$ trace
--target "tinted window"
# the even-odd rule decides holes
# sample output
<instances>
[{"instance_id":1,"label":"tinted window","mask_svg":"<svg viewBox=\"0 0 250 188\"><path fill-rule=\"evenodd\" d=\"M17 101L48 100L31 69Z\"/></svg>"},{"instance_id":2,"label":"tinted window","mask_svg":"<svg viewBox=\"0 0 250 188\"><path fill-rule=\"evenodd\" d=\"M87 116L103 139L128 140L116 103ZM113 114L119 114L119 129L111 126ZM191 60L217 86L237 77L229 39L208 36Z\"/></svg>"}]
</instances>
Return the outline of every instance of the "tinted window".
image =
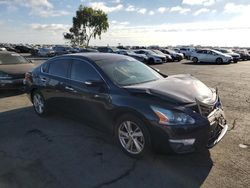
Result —
<instances>
[{"instance_id":1,"label":"tinted window","mask_svg":"<svg viewBox=\"0 0 250 188\"><path fill-rule=\"evenodd\" d=\"M78 60L74 60L72 65L71 72L71 79L74 80L84 82L88 80L101 80L100 76L92 66L86 62Z\"/></svg>"},{"instance_id":2,"label":"tinted window","mask_svg":"<svg viewBox=\"0 0 250 188\"><path fill-rule=\"evenodd\" d=\"M59 60L55 60L50 63L49 70L49 74L56 76L64 77L67 78L70 62L70 60L65 59L61 59Z\"/></svg>"},{"instance_id":3,"label":"tinted window","mask_svg":"<svg viewBox=\"0 0 250 188\"><path fill-rule=\"evenodd\" d=\"M47 73L48 73L49 68L48 70L49 67L49 64L48 63L44 63L42 66L42 72Z\"/></svg>"}]
</instances>

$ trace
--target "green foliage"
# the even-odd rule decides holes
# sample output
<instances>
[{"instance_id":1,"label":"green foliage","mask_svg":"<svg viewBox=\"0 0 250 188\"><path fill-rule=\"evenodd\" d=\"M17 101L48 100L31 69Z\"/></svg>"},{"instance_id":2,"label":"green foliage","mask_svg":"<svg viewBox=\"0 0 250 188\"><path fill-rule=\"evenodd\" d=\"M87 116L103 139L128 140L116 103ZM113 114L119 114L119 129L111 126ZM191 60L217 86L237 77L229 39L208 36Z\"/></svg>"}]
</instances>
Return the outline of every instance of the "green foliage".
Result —
<instances>
[{"instance_id":1,"label":"green foliage","mask_svg":"<svg viewBox=\"0 0 250 188\"><path fill-rule=\"evenodd\" d=\"M81 5L80 5L78 10L76 11L76 15L73 19L73 26L69 29L69 33L64 33L64 38L68 40L74 45L80 45L80 46L84 45L88 46L91 38L96 38L97 36L100 40L101 39L101 35L104 31L105 33L109 27L107 14L105 13L101 10L95 10L89 7L85 7Z\"/></svg>"}]
</instances>

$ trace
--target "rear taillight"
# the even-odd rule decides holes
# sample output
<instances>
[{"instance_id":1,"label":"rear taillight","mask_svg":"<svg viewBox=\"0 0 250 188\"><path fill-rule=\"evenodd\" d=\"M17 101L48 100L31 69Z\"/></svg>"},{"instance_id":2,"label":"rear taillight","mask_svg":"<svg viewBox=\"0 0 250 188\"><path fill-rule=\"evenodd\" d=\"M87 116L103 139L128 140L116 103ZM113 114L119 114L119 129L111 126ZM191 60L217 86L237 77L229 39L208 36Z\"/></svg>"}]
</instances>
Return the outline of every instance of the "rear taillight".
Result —
<instances>
[{"instance_id":1,"label":"rear taillight","mask_svg":"<svg viewBox=\"0 0 250 188\"><path fill-rule=\"evenodd\" d=\"M30 72L26 72L28 73L25 73L25 81L27 82L31 82L32 80L32 74Z\"/></svg>"}]
</instances>

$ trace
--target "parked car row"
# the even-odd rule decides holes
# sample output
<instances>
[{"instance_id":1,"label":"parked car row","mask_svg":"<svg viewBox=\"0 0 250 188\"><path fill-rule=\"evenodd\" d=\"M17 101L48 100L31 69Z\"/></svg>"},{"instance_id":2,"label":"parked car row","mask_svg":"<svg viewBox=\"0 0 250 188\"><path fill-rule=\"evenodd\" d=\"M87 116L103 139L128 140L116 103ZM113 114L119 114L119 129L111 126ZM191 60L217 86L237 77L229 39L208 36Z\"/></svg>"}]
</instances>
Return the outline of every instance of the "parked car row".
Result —
<instances>
[{"instance_id":1,"label":"parked car row","mask_svg":"<svg viewBox=\"0 0 250 188\"><path fill-rule=\"evenodd\" d=\"M152 48L146 49L138 49L134 50L128 49L124 49L120 47L120 49L112 47L99 47L96 49L100 52L109 53L116 53L125 55L130 56L137 59L138 60L145 63L154 64L164 63L167 62L180 61L184 58L183 54L175 52L175 51L167 49L162 48L158 49L150 49Z\"/></svg>"}]
</instances>

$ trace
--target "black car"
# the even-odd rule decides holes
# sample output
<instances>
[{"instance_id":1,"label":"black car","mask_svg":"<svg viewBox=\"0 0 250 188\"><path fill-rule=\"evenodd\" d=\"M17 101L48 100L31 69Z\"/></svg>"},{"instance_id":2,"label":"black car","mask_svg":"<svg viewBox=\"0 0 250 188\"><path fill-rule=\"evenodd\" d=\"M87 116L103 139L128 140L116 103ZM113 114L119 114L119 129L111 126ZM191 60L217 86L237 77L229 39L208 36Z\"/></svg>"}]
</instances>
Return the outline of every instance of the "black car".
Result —
<instances>
[{"instance_id":1,"label":"black car","mask_svg":"<svg viewBox=\"0 0 250 188\"><path fill-rule=\"evenodd\" d=\"M15 48L16 52L21 53L31 53L32 49L30 47L21 45L19 45L15 46Z\"/></svg>"},{"instance_id":2,"label":"black car","mask_svg":"<svg viewBox=\"0 0 250 188\"><path fill-rule=\"evenodd\" d=\"M217 91L209 88L200 81L189 75L181 75L167 76L158 72L152 68L130 57L122 55L105 53L83 53L85 54L66 55L50 59L26 75L26 90L31 99L36 113L41 116L45 115L52 109L58 110L59 109L83 118L94 125L114 135L118 143L124 152L133 157L141 157L152 148L159 150L173 151L179 153L191 152L205 148L211 148L220 141L227 131L228 126L225 119L221 102Z\"/></svg>"},{"instance_id":3,"label":"black car","mask_svg":"<svg viewBox=\"0 0 250 188\"><path fill-rule=\"evenodd\" d=\"M184 59L184 55L181 53L179 53L173 50L169 49L162 49L164 48L160 49L160 51L164 52L163 53L171 55L172 58L175 62L177 59L178 62Z\"/></svg>"},{"instance_id":4,"label":"black car","mask_svg":"<svg viewBox=\"0 0 250 188\"><path fill-rule=\"evenodd\" d=\"M23 89L23 81L25 77L25 73L29 71L34 68L34 64L33 64L28 60L22 56L14 52L2 51L0 53L0 90L2 89L6 90L13 89Z\"/></svg>"}]
</instances>

